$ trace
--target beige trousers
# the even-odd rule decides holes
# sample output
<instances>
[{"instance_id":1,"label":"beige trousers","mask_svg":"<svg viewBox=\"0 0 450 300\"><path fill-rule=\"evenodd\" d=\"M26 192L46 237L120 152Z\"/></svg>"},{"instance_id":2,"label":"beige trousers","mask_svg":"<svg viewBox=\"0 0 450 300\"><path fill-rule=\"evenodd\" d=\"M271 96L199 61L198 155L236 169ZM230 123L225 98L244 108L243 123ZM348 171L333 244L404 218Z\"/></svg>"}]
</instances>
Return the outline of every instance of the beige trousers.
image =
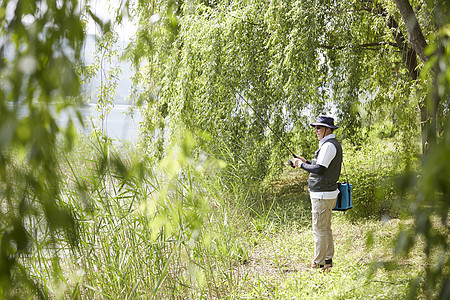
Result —
<instances>
[{"instance_id":1,"label":"beige trousers","mask_svg":"<svg viewBox=\"0 0 450 300\"><path fill-rule=\"evenodd\" d=\"M324 265L326 260L328 260L332 258L334 254L334 246L332 233L331 226L331 221L332 209L335 207L337 198L333 199L327 199L311 198L312 210L312 224L313 234L315 246L313 263L320 265Z\"/></svg>"}]
</instances>

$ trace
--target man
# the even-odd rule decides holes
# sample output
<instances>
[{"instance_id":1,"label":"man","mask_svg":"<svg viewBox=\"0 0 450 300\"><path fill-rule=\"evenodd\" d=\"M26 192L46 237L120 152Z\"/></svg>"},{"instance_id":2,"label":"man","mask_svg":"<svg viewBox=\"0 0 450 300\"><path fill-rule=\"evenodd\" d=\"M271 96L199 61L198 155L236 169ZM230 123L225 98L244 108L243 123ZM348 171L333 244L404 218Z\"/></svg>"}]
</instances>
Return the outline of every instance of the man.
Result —
<instances>
[{"instance_id":1,"label":"man","mask_svg":"<svg viewBox=\"0 0 450 300\"><path fill-rule=\"evenodd\" d=\"M337 182L340 175L342 160L342 149L333 131L339 127L334 125L334 118L322 115L317 118L316 122L309 124L314 127L319 141L319 149L316 151L314 159L310 162L303 157L293 158L294 165L303 169L309 172L308 186L312 207L312 225L315 245L314 258L312 264L312 268L321 268L328 273L331 269L334 252L334 246L331 225L331 220L332 210L336 204L337 197L339 193Z\"/></svg>"}]
</instances>

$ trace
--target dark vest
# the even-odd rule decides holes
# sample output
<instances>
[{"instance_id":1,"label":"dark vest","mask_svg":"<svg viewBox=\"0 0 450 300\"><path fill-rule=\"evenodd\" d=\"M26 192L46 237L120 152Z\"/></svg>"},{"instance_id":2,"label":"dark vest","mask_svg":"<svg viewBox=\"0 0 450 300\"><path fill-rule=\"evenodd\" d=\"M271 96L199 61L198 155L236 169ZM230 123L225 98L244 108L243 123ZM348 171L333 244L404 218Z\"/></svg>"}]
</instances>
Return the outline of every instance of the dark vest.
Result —
<instances>
[{"instance_id":1,"label":"dark vest","mask_svg":"<svg viewBox=\"0 0 450 300\"><path fill-rule=\"evenodd\" d=\"M326 141L322 146L327 143L332 143L336 148L336 154L329 166L325 170L323 174L321 175L310 173L308 181L308 187L310 191L314 192L318 192L335 191L338 187L337 182L339 179L341 170L342 158L342 150L341 146L338 141L334 138L333 138ZM316 164L318 156L320 149L316 151L314 159L312 161L312 165Z\"/></svg>"}]
</instances>

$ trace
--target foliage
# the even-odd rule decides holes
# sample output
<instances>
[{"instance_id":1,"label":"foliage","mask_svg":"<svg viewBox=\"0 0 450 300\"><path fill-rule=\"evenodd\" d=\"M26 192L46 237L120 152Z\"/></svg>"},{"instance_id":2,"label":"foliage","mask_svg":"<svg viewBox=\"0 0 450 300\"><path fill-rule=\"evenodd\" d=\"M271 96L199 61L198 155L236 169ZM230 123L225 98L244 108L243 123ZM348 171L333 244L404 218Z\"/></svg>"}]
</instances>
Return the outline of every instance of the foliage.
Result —
<instances>
[{"instance_id":1,"label":"foliage","mask_svg":"<svg viewBox=\"0 0 450 300\"><path fill-rule=\"evenodd\" d=\"M298 180L306 181L295 170L287 169L284 177L270 184L272 189L266 196L269 204L262 211L255 208L252 213L231 202L246 203L249 199L227 198L219 177L213 175L223 166L223 162L193 154L200 150L189 132L180 132L170 148L166 161L158 162L139 150L106 144L101 137L97 140L83 139L75 144L75 151L61 155L65 181L62 191L67 205L79 222L79 246L73 250L64 236L58 236L58 251L54 254L60 259L62 272L67 275L56 282L47 276L52 264L45 247L36 247L23 265L48 288L48 297L63 298L97 298L114 299L121 297L163 299L208 298L242 298L259 299L265 297L284 299L300 298L305 299L346 297L344 298L403 299L410 279L418 275L425 262L419 244L411 248L415 257L406 263L394 259L391 250L401 223L398 219L381 223L371 220L352 223L341 213L334 213L333 230L336 236L335 268L328 275L308 268L313 249L313 242L310 227L310 210L307 192L298 193ZM370 233L373 242L369 245L365 240Z\"/></svg>"},{"instance_id":2,"label":"foliage","mask_svg":"<svg viewBox=\"0 0 450 300\"><path fill-rule=\"evenodd\" d=\"M410 254L412 247L423 239L425 243L424 251L428 263L425 268L425 272L412 281L409 295L409 299L416 299L418 291L422 291L427 298L446 299L450 298L450 267L448 226L450 203L450 120L448 116L441 120L444 129L436 144L431 146L423 157L421 169L416 173L406 173L399 185L403 196L412 187L416 192L414 201L410 207L411 213L414 217L414 228L402 231L399 236L396 251L400 254ZM428 96L430 100L434 102L432 98L437 97L448 101L450 94L450 28L448 24L441 29L435 44L431 45L429 50L432 54L427 66L434 69L434 79ZM432 218L437 217L437 221Z\"/></svg>"},{"instance_id":3,"label":"foliage","mask_svg":"<svg viewBox=\"0 0 450 300\"><path fill-rule=\"evenodd\" d=\"M48 281L57 285L62 282L59 257L51 249L58 249L61 239L74 248L78 243L78 226L72 211L66 207L63 192L63 175L60 171L59 153L71 150L75 139L75 124L83 121L77 107L82 101L78 98L82 81L79 76L86 76L87 72L81 72L81 52L85 38L85 17L80 14L86 13L100 26L106 36L112 36L109 25L104 23L89 10L88 2L83 2L83 8L78 1L22 1L2 1L0 7L0 26L1 52L0 73L1 80L0 99L0 147L1 207L0 236L1 240L0 255L0 296L6 298L14 297L18 291L41 297L48 297ZM40 263L51 265L46 276L40 277L24 267L32 254L42 255ZM103 90L104 108L108 102L107 97ZM68 116L68 122L62 122L63 116ZM108 90L115 86L109 82ZM107 53L115 55L107 49Z\"/></svg>"},{"instance_id":4,"label":"foliage","mask_svg":"<svg viewBox=\"0 0 450 300\"><path fill-rule=\"evenodd\" d=\"M133 61L139 69L139 83L144 92L138 96L144 112L143 142L151 152L163 153L165 141L170 140L172 129L183 123L189 128L205 130L214 138L205 145L210 153L234 165L237 161L241 166L235 176L252 185L266 181L280 171L289 154L283 145L255 113L259 114L293 151L306 156L313 154L315 141L307 124L319 113L333 113L341 126L342 138L355 145L362 145L372 126L392 119L393 134L401 134L405 141L411 141L411 149L415 148L420 125L418 108L423 99L424 89L419 81L411 77L402 52L405 47L394 38L407 35L395 7L390 2L364 1L357 3L350 1L223 1L209 2L192 0L183 2L167 1L141 1L137 10L140 26L133 48ZM435 18L427 18L432 8L427 1L418 1L420 9L418 13L425 37L433 40ZM239 97L238 92L250 103L252 109ZM397 20L396 25L387 26L389 20ZM414 68L419 70L423 65L419 61Z\"/></svg>"},{"instance_id":5,"label":"foliage","mask_svg":"<svg viewBox=\"0 0 450 300\"><path fill-rule=\"evenodd\" d=\"M141 26L129 55L137 70L134 94L146 120L142 130L142 152L115 151L111 141L103 137L81 152L69 153L76 141L73 122L81 118L75 109L67 124L57 123L59 114L79 105L80 78L99 69L108 79L100 87L99 104L104 118L111 104L119 69L112 68L106 75L104 61L111 61L117 52L109 47L117 37L110 22L104 23L86 7L80 8L78 1L2 1L0 3L0 115L0 298L43 298L103 298L134 297L220 298L225 296L266 297L404 297L406 281L417 276L410 284L410 297L449 297L448 218L448 174L449 38L445 3L425 0L412 1L422 33L430 44L425 58L412 50L409 27L405 25L392 1L288 1L272 0L174 1L140 0L134 12ZM350 180L354 180L355 223L360 216L396 216L408 204L416 222L398 235L397 253L417 254L426 261L413 261L414 269L405 275L401 266L382 260L368 271L368 281L361 281L369 263L353 246L366 237L340 215L337 232L348 237L340 250L350 258L342 258L342 269L325 278L322 273L309 275L303 266L307 259L291 260L293 256L311 251L311 238L304 234L307 199L302 182L296 184L302 208L296 214L282 209L294 210L296 198L279 193L262 194L261 183L270 191L273 175L279 174L289 153L278 137L302 156L311 156L317 143L307 122L320 112L335 114L346 147ZM79 65L84 36L84 11L102 28L99 62L88 71ZM272 246L269 266L283 274L293 272L288 264L297 264L304 271L278 282L248 268ZM416 171L414 158L418 132L423 123L438 133L436 143L431 145ZM272 238L281 229L288 234L288 241L297 236L298 243L274 243ZM412 172L399 179L402 194L396 195L393 180L404 168ZM362 290L374 282L393 284L381 294L377 288ZM323 284L342 283L343 278L355 283L324 289ZM296 217L304 227L281 227ZM379 254L374 242L367 242L369 255ZM387 127L377 140L372 138L381 125ZM391 229L390 233L382 247L389 247L393 241ZM120 22L123 14L119 12L113 22ZM378 238L377 234L369 234L367 241ZM374 188L384 178L382 188ZM401 202L412 197L413 202Z\"/></svg>"},{"instance_id":6,"label":"foliage","mask_svg":"<svg viewBox=\"0 0 450 300\"><path fill-rule=\"evenodd\" d=\"M353 220L364 218L384 219L395 218L406 214L408 200L412 193L400 197L396 191L395 179L408 169L413 171L418 163L411 159L411 154L407 152L403 149L391 139L372 139L366 145L357 148L345 145L344 150L344 163L340 181L349 181L353 185L352 195L354 208L346 214Z\"/></svg>"},{"instance_id":7,"label":"foliage","mask_svg":"<svg viewBox=\"0 0 450 300\"><path fill-rule=\"evenodd\" d=\"M66 282L66 292L78 297L99 298L121 298L125 289L128 296L163 298L169 295L173 297L186 293L182 286L191 286L193 294L202 293L205 287L204 272L196 260L195 251L199 240L205 238L203 228L214 192L213 185L205 186L202 173L208 174L221 163L210 159L193 160L192 154L197 146L189 133L184 131L172 145L166 158L159 164L145 154L125 148L119 149L99 139L86 145L81 144L79 153L67 157L68 185L65 191L69 205L76 214L80 224L80 245L66 259L66 263L72 262L73 266L65 266L70 269L75 269L79 276ZM83 195L83 201L78 201L79 194Z\"/></svg>"},{"instance_id":8,"label":"foliage","mask_svg":"<svg viewBox=\"0 0 450 300\"><path fill-rule=\"evenodd\" d=\"M100 124L99 128L105 135L107 130L106 125L106 119L113 105L119 78L121 71L120 67L115 64L119 54L116 44L117 44L118 36L116 32L115 33L111 27L111 30L105 33L100 37L96 37L96 43L94 57L95 55L95 62L89 67L94 70L94 74L90 74L90 76L96 75L100 77L100 86L98 87L98 91L94 92L95 98L93 99L96 104L96 108L99 112L99 120ZM92 93L89 98L92 98Z\"/></svg>"},{"instance_id":9,"label":"foliage","mask_svg":"<svg viewBox=\"0 0 450 300\"><path fill-rule=\"evenodd\" d=\"M66 236L66 240L74 247L78 240L76 222L71 211L65 207L61 194L61 175L58 170L59 163L55 158L62 144L57 142L60 137L63 141L64 150L70 150L74 137L74 115L70 116L66 125L57 122L59 114L75 104L80 86L79 79L74 66L79 60L84 33L78 9L78 1L2 1L0 5L0 76L1 80L0 97L0 233L0 298L12 298L17 290L28 290L38 297L44 297L49 292L40 280L23 267L32 250L32 246L35 242L49 248L56 248L58 236ZM56 258L48 272L57 282L60 271L59 262ZM32 232L29 227L38 222L43 233Z\"/></svg>"}]
</instances>

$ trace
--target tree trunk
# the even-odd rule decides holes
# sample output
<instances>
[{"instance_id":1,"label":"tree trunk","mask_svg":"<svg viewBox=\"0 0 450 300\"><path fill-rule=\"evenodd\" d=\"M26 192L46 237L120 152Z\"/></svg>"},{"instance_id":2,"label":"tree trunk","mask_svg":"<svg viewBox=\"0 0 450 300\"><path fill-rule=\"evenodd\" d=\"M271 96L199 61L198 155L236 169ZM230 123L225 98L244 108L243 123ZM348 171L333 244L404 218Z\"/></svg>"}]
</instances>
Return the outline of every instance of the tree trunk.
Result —
<instances>
[{"instance_id":1,"label":"tree trunk","mask_svg":"<svg viewBox=\"0 0 450 300\"><path fill-rule=\"evenodd\" d=\"M409 0L394 0L406 27L408 38L408 42L422 61L425 62L429 59L425 54L425 48L427 47L427 43L425 39L415 14L410 4ZM437 133L437 114L439 103L439 97L431 97L425 99L419 103L419 107L421 115L421 125L422 147L423 154L431 143L432 144L436 141ZM408 69L414 80L418 78L418 74L417 63L416 64L416 72L412 73L410 67ZM408 54L404 53L403 56L412 57Z\"/></svg>"},{"instance_id":2,"label":"tree trunk","mask_svg":"<svg viewBox=\"0 0 450 300\"><path fill-rule=\"evenodd\" d=\"M414 80L417 80L419 76L419 72L415 50L412 48L410 46L401 32L399 28L398 24L392 16L388 16L388 26L391 30L395 40L398 47L401 52L403 60L411 78Z\"/></svg>"},{"instance_id":3,"label":"tree trunk","mask_svg":"<svg viewBox=\"0 0 450 300\"><path fill-rule=\"evenodd\" d=\"M407 30L408 36L408 40L411 45L415 51L422 61L426 62L428 59L425 53L425 48L427 47L427 43L424 37L421 29L415 14L408 0L395 0L396 5L398 9L405 24Z\"/></svg>"}]
</instances>

